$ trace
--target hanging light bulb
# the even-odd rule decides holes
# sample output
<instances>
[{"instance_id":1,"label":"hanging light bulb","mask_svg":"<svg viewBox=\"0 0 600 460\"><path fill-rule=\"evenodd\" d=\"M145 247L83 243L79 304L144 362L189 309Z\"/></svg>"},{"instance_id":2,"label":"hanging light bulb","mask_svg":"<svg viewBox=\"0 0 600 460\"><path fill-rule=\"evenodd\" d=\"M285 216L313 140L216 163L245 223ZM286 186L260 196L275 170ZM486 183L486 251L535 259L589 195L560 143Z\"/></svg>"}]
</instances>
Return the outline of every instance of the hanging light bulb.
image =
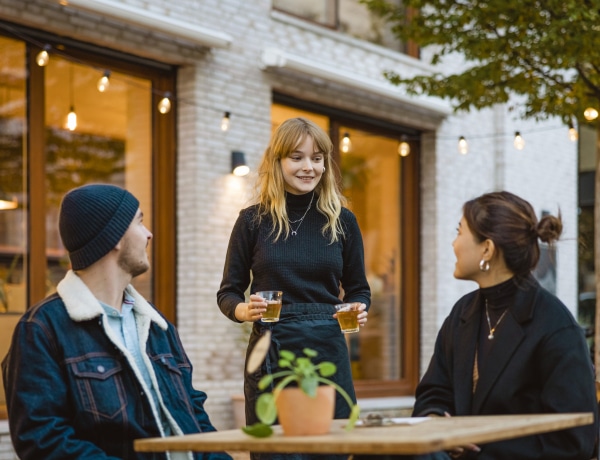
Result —
<instances>
[{"instance_id":1,"label":"hanging light bulb","mask_svg":"<svg viewBox=\"0 0 600 460\"><path fill-rule=\"evenodd\" d=\"M599 115L598 110L592 107L589 107L585 109L584 114L584 118L588 121L592 121L599 117L597 116Z\"/></svg>"},{"instance_id":2,"label":"hanging light bulb","mask_svg":"<svg viewBox=\"0 0 600 460\"><path fill-rule=\"evenodd\" d=\"M66 126L70 131L74 131L77 127L77 116L75 111L74 106L71 106L69 112L67 116Z\"/></svg>"},{"instance_id":3,"label":"hanging light bulb","mask_svg":"<svg viewBox=\"0 0 600 460\"><path fill-rule=\"evenodd\" d=\"M77 116L74 107L74 77L73 75L74 71L74 67L72 62L69 69L70 99L70 107L69 112L67 116L66 123L66 128L70 130L70 131L74 131L77 127Z\"/></svg>"},{"instance_id":4,"label":"hanging light bulb","mask_svg":"<svg viewBox=\"0 0 600 460\"><path fill-rule=\"evenodd\" d=\"M409 155L410 153L410 145L407 141L407 140L406 136L402 136L400 142L398 146L398 152L400 156L405 157Z\"/></svg>"},{"instance_id":5,"label":"hanging light bulb","mask_svg":"<svg viewBox=\"0 0 600 460\"><path fill-rule=\"evenodd\" d=\"M158 111L162 114L164 114L168 113L171 109L171 102L169 98L170 95L171 94L167 92L163 98L162 98L158 104Z\"/></svg>"},{"instance_id":6,"label":"hanging light bulb","mask_svg":"<svg viewBox=\"0 0 600 460\"><path fill-rule=\"evenodd\" d=\"M345 132L343 138L341 142L341 151L344 153L348 153L351 149L352 145L351 144L350 136L348 132Z\"/></svg>"},{"instance_id":7,"label":"hanging light bulb","mask_svg":"<svg viewBox=\"0 0 600 460\"><path fill-rule=\"evenodd\" d=\"M569 122L569 126L568 135L570 141L575 142L578 140L578 132L576 128L574 126L573 122Z\"/></svg>"},{"instance_id":8,"label":"hanging light bulb","mask_svg":"<svg viewBox=\"0 0 600 460\"><path fill-rule=\"evenodd\" d=\"M110 71L106 70L105 70L102 77L99 80L97 84L97 88L100 93L104 92L109 88L110 84Z\"/></svg>"},{"instance_id":9,"label":"hanging light bulb","mask_svg":"<svg viewBox=\"0 0 600 460\"><path fill-rule=\"evenodd\" d=\"M228 130L230 126L230 112L226 111L221 121L221 130L224 132L228 131Z\"/></svg>"},{"instance_id":10,"label":"hanging light bulb","mask_svg":"<svg viewBox=\"0 0 600 460\"><path fill-rule=\"evenodd\" d=\"M464 136L460 136L459 138L458 145L458 150L460 154L465 155L468 153L468 144Z\"/></svg>"},{"instance_id":11,"label":"hanging light bulb","mask_svg":"<svg viewBox=\"0 0 600 460\"><path fill-rule=\"evenodd\" d=\"M518 150L523 150L525 145L525 142L519 131L516 131L513 143L514 147Z\"/></svg>"},{"instance_id":12,"label":"hanging light bulb","mask_svg":"<svg viewBox=\"0 0 600 460\"><path fill-rule=\"evenodd\" d=\"M47 65L49 61L49 55L48 50L49 52L50 47L49 45L45 45L43 49L37 54L36 58L36 62L38 66L43 67Z\"/></svg>"}]
</instances>

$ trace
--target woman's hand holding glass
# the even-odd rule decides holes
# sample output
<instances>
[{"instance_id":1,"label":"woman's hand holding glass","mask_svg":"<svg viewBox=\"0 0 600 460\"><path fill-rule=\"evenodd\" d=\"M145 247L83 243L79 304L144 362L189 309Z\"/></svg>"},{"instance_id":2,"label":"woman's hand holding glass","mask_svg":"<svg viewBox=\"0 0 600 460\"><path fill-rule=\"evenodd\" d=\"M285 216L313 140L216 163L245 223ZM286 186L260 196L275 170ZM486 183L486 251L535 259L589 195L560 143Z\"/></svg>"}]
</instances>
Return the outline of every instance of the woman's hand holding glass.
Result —
<instances>
[{"instance_id":1,"label":"woman's hand holding glass","mask_svg":"<svg viewBox=\"0 0 600 460\"><path fill-rule=\"evenodd\" d=\"M358 315L358 322L360 327L364 327L366 325L368 313L366 309L366 304L362 303L361 302L359 309L360 313Z\"/></svg>"},{"instance_id":2,"label":"woman's hand holding glass","mask_svg":"<svg viewBox=\"0 0 600 460\"><path fill-rule=\"evenodd\" d=\"M255 322L261 319L263 314L267 309L267 302L260 296L252 294L249 299L250 301L246 303L241 303L237 305L236 312L236 318L241 321L251 322Z\"/></svg>"}]
</instances>

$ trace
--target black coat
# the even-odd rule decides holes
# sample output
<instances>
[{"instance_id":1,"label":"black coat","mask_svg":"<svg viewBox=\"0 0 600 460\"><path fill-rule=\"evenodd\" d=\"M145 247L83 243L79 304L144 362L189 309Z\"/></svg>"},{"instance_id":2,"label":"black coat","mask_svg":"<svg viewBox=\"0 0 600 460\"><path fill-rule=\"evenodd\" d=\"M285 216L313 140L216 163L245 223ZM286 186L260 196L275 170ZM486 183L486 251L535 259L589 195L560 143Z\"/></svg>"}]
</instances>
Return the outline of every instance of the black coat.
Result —
<instances>
[{"instance_id":1,"label":"black coat","mask_svg":"<svg viewBox=\"0 0 600 460\"><path fill-rule=\"evenodd\" d=\"M479 291L470 292L458 301L439 332L429 367L417 388L414 415L437 414L443 415L445 411L452 415L485 415L543 413L597 412L593 367L582 330L563 303L530 278L524 287L518 289L514 304L510 308L495 336L493 345L485 362L479 369L479 379L474 395L472 381L475 352L478 343L481 314ZM481 454L472 454L467 458L527 460L587 460L591 458L598 429L597 415L593 425L481 445Z\"/></svg>"}]
</instances>

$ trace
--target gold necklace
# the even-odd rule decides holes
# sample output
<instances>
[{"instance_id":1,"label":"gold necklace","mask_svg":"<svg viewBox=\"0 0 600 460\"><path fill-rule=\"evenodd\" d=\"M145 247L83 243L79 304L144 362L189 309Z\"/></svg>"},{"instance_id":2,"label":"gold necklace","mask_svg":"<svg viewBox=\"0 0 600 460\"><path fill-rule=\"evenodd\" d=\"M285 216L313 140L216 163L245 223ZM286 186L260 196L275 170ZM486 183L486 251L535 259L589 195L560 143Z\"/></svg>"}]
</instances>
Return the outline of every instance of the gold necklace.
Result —
<instances>
[{"instance_id":1,"label":"gold necklace","mask_svg":"<svg viewBox=\"0 0 600 460\"><path fill-rule=\"evenodd\" d=\"M489 329L488 341L489 340L493 340L494 338L494 333L496 329L499 325L502 320L505 316L508 310L508 308L506 308L498 320L492 328L491 323L488 307L488 302L486 298L485 301L485 308L487 321Z\"/></svg>"}]
</instances>

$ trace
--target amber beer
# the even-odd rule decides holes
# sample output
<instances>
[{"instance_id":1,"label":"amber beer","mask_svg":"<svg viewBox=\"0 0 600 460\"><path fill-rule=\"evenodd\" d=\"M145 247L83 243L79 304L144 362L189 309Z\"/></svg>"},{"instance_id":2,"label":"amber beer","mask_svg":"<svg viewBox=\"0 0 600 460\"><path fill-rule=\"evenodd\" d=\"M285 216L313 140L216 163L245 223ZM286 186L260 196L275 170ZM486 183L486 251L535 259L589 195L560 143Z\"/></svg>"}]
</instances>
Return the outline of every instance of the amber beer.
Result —
<instances>
[{"instance_id":1,"label":"amber beer","mask_svg":"<svg viewBox=\"0 0 600 460\"><path fill-rule=\"evenodd\" d=\"M266 311L262 315L262 322L275 322L279 321L282 303L281 300L277 301L278 300L272 301L274 300L267 300L267 304Z\"/></svg>"},{"instance_id":2,"label":"amber beer","mask_svg":"<svg viewBox=\"0 0 600 460\"><path fill-rule=\"evenodd\" d=\"M282 291L260 291L255 294L262 297L267 304L266 310L262 315L261 321L269 323L272 322L278 322L282 306Z\"/></svg>"},{"instance_id":3,"label":"amber beer","mask_svg":"<svg viewBox=\"0 0 600 460\"><path fill-rule=\"evenodd\" d=\"M354 333L359 331L358 316L360 303L356 302L355 303L351 303L336 305L337 317L340 327L343 333Z\"/></svg>"}]
</instances>

